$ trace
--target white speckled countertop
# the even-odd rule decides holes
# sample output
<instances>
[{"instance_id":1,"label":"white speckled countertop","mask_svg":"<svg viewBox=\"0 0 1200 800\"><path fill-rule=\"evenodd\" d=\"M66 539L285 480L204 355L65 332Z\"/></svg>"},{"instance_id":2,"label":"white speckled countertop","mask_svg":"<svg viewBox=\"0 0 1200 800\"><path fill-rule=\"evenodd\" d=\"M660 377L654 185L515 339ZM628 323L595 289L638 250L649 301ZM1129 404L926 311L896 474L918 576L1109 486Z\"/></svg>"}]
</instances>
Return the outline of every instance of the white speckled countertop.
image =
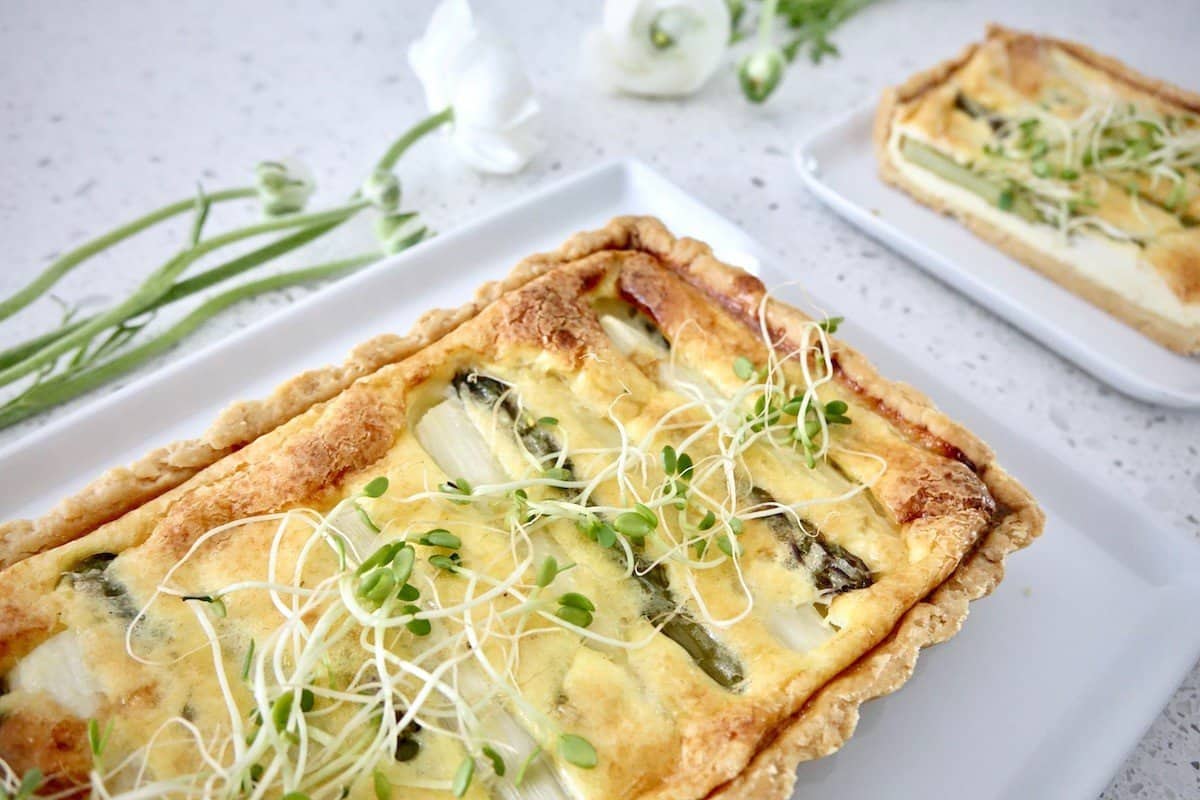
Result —
<instances>
[{"instance_id":1,"label":"white speckled countertop","mask_svg":"<svg viewBox=\"0 0 1200 800\"><path fill-rule=\"evenodd\" d=\"M862 14L835 38L845 56L816 68L799 64L766 107L752 107L741 99L731 70L688 101L656 103L597 95L581 78L576 54L580 35L599 13L591 4L548 1L505 3L477 1L477 8L519 44L543 102L548 149L516 178L480 178L452 164L442 142L425 143L400 164L407 200L441 230L523 195L531 188L614 155L637 155L773 248L799 274L820 273L873 310L872 324L973 390L981 404L1017 416L1040 438L1078 468L1151 505L1165 524L1200 539L1200 414L1162 410L1131 401L1098 383L836 218L801 187L788 156L798 135L874 96L886 84L953 53L992 19L1081 39L1148 72L1196 89L1200 68L1200 9L1194 3L1063 0L1056 2L886 2ZM23 285L58 252L109 226L186 194L198 179L210 188L242 183L257 160L297 153L313 167L329 199L348 191L391 138L424 113L420 90L405 61L405 47L426 21L432 2L320 2L135 2L83 4L64 0L5 0L0 10L0 227L5 255L0 295ZM1200 669L1190 675L1102 796L1111 800L1200 797ZM99 304L124 296L181 237L179 229L153 233L82 267L54 290L65 299ZM263 316L291 299L279 295L242 305L206 325L190 343L213 341ZM55 304L43 302L0 326L0 349L44 329L58 320ZM3 445L75 406L77 402L0 434Z\"/></svg>"}]
</instances>

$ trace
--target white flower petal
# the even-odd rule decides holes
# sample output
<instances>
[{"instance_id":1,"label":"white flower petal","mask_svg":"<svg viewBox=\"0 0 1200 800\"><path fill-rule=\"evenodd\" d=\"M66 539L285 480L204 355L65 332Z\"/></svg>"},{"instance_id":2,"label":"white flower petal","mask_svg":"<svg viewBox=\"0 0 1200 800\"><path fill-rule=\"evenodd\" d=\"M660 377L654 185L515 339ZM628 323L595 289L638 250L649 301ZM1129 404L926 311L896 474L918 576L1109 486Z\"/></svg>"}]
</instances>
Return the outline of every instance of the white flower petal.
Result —
<instances>
[{"instance_id":1,"label":"white flower petal","mask_svg":"<svg viewBox=\"0 0 1200 800\"><path fill-rule=\"evenodd\" d=\"M450 105L454 86L462 70L469 62L472 49L481 31L475 20L467 0L444 0L435 9L424 35L410 45L408 53L409 63L424 88L428 108L435 113Z\"/></svg>"},{"instance_id":2,"label":"white flower petal","mask_svg":"<svg viewBox=\"0 0 1200 800\"><path fill-rule=\"evenodd\" d=\"M724 0L609 0L605 3L603 25L588 35L584 43L584 57L593 78L602 89L648 96L676 96L690 94L704 85L723 61L731 32L729 12ZM655 47L651 39L652 27L662 14L674 15L672 29L676 41L670 46L662 49Z\"/></svg>"},{"instance_id":3,"label":"white flower petal","mask_svg":"<svg viewBox=\"0 0 1200 800\"><path fill-rule=\"evenodd\" d=\"M451 139L455 151L464 162L480 171L505 174L520 171L543 145L536 134L540 111L529 80L514 49L503 39L474 18L466 0L443 0L434 13L425 35L409 48L409 61L424 87L430 112L438 112L450 105L454 111Z\"/></svg>"}]
</instances>

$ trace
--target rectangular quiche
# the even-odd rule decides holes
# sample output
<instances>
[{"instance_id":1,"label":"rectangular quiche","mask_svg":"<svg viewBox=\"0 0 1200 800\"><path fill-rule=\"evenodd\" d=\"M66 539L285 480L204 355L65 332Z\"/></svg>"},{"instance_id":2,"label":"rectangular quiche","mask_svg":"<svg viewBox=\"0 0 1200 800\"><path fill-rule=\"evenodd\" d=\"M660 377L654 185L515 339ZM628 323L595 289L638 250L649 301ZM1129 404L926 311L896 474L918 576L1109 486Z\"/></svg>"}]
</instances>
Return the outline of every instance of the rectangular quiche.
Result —
<instances>
[{"instance_id":1,"label":"rectangular quiche","mask_svg":"<svg viewBox=\"0 0 1200 800\"><path fill-rule=\"evenodd\" d=\"M176 444L109 474L38 521L14 521L0 528L0 774L5 791L106 797L241 798L785 798L799 762L834 752L852 732L861 702L896 689L910 676L920 648L950 638L965 619L968 603L997 585L1006 555L1039 535L1043 516L1029 494L996 464L988 448L910 387L883 379L860 354L831 336L837 320L814 320L770 296L761 282L649 218L622 218L523 263L461 309L428 313L409 337L384 336L358 348L346 364L300 376L263 401L235 405L200 439Z\"/></svg>"},{"instance_id":2,"label":"rectangular quiche","mask_svg":"<svg viewBox=\"0 0 1200 800\"><path fill-rule=\"evenodd\" d=\"M1200 96L1142 75L1119 62L1076 43L990 26L984 42L886 92L876 114L875 145L882 178L938 211L955 216L982 238L1167 347L1183 354L1200 354Z\"/></svg>"}]
</instances>

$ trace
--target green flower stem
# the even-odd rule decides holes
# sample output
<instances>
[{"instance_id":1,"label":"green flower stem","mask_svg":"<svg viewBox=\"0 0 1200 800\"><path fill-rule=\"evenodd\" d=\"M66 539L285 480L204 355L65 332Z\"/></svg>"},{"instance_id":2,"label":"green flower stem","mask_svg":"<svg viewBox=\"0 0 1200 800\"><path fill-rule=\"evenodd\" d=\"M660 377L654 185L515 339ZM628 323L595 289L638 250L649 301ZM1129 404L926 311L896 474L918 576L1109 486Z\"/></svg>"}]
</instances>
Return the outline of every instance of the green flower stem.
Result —
<instances>
[{"instance_id":1,"label":"green flower stem","mask_svg":"<svg viewBox=\"0 0 1200 800\"><path fill-rule=\"evenodd\" d=\"M382 258L381 253L369 253L304 269L286 272L241 285L208 299L174 325L157 336L118 356L81 372L56 376L36 385L0 408L0 428L4 428L52 406L73 398L120 375L173 346L210 318L236 303L264 293L341 275Z\"/></svg>"},{"instance_id":2,"label":"green flower stem","mask_svg":"<svg viewBox=\"0 0 1200 800\"><path fill-rule=\"evenodd\" d=\"M420 121L395 141L378 161L375 168L376 171L390 172L398 160L410 147L427 134L441 126L452 121L454 117L453 107L447 108Z\"/></svg>"},{"instance_id":3,"label":"green flower stem","mask_svg":"<svg viewBox=\"0 0 1200 800\"><path fill-rule=\"evenodd\" d=\"M7 385L20 378L53 363L59 356L90 341L95 335L108 328L119 324L155 302L170 291L176 280L190 265L212 251L251 237L279 230L315 226L344 221L369 204L364 200L355 200L345 205L318 213L284 216L234 230L201 242L192 248L182 251L153 273L129 298L107 311L96 316L70 333L56 340L29 357L0 371L0 386Z\"/></svg>"},{"instance_id":4,"label":"green flower stem","mask_svg":"<svg viewBox=\"0 0 1200 800\"><path fill-rule=\"evenodd\" d=\"M760 11L759 23L757 37L757 46L761 49L766 49L772 46L772 32L777 13L778 4L778 0L765 0Z\"/></svg>"},{"instance_id":5,"label":"green flower stem","mask_svg":"<svg viewBox=\"0 0 1200 800\"><path fill-rule=\"evenodd\" d=\"M179 214L194 210L196 203L194 196L165 206L121 226L80 246L57 259L29 284L4 300L0 302L0 321L6 319L33 302L65 275L81 263L96 254L156 224ZM208 201L214 202L254 197L257 193L253 187L222 190L207 194Z\"/></svg>"},{"instance_id":6,"label":"green flower stem","mask_svg":"<svg viewBox=\"0 0 1200 800\"><path fill-rule=\"evenodd\" d=\"M195 293L303 246L337 227L340 223L327 223L299 231L190 278L178 282L165 294L146 307L139 310L126 319L133 318L183 299ZM20 362L56 340L71 333L96 318L92 316L73 321L59 328L33 338L0 352L0 370Z\"/></svg>"}]
</instances>

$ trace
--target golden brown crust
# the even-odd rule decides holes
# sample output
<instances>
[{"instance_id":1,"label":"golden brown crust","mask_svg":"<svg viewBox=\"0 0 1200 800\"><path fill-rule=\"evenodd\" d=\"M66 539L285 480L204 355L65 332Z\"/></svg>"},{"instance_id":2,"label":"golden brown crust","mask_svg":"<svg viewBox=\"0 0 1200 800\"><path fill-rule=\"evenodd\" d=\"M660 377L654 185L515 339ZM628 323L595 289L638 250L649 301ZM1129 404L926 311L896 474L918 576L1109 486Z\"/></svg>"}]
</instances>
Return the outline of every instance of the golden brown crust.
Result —
<instances>
[{"instance_id":1,"label":"golden brown crust","mask_svg":"<svg viewBox=\"0 0 1200 800\"><path fill-rule=\"evenodd\" d=\"M508 290L522 285L548 267L532 261L519 267L503 279L481 285L473 300L456 309L434 309L422 316L407 336L382 334L356 347L343 364L308 371L279 385L266 400L238 401L223 411L204 434L195 439L178 441L152 451L131 465L112 468L36 520L19 519L0 523L0 570L39 552L64 544L170 491L201 471L315 406L337 395L361 377L407 357L448 334Z\"/></svg>"},{"instance_id":2,"label":"golden brown crust","mask_svg":"<svg viewBox=\"0 0 1200 800\"><path fill-rule=\"evenodd\" d=\"M873 140L880 176L938 213L953 216L980 238L1170 349L1186 355L1200 353L1200 326L1188 326L1150 312L1125 296L1086 277L1071 264L1053 256L972 213L955 207L909 179L895 166L889 147L892 129L899 107L942 85L974 56L982 44L974 43L952 58L914 75L900 85L885 90L876 111L873 130ZM988 26L986 41L1038 42L1059 48L1085 63L1132 87L1193 111L1200 111L1200 95L1143 75L1122 62L1074 42L1016 31L993 24Z\"/></svg>"},{"instance_id":3,"label":"golden brown crust","mask_svg":"<svg viewBox=\"0 0 1200 800\"><path fill-rule=\"evenodd\" d=\"M743 714L697 714L682 724L683 764L695 764L688 787L707 787L749 765L745 772L718 792L720 797L783 797L797 762L833 751L852 733L860 702L896 688L907 678L919 648L950 637L965 617L967 602L988 592L1000 578L1004 556L1040 533L1041 516L1030 496L995 465L990 450L911 388L883 380L860 354L842 343L834 344L842 390L869 399L931 455L927 460L913 456L878 486L883 502L898 521L936 526L948 553L933 584L940 587L920 603L921 594L895 597L897 610L909 609L895 629L865 631L875 648L828 684L779 730L765 731L763 722L781 713L750 705ZM413 382L442 367L418 358L361 378L359 383L285 421L278 409L244 425L242 433L270 424L277 427L183 484L144 504L138 487L119 497L119 479L97 494L99 509L87 509L85 499L70 519L42 521L42 548L85 534L79 520L113 513L114 508L139 506L123 523L126 548L145 542L175 557L202 531L221 522L311 499L344 475L364 469L388 450L405 414L403 397L387 389L390 372L404 368ZM488 324L476 327L475 348L489 335L500 346L538 347L570 363L589 342L579 297L618 250L623 269L635 274L641 262L665 265L687 284L737 316L753 331L760 304L764 303L768 325L786 339L808 320L799 312L766 296L758 279L716 260L707 246L690 239L675 239L656 219L618 218L602 229L574 236L557 251L528 258L504 281L484 288L475 302L455 312L433 312L407 339L387 338L377 358L386 364L405 349L395 343L446 338L466 320L485 314ZM7 577L36 593L59 573L56 564L33 573L42 556L10 567ZM50 618L28 603L13 617L25 620L21 635L31 642L46 635ZM959 555L977 539L993 512L993 498L1005 513L961 565ZM306 396L316 397L343 378L340 368L329 371ZM59 560L81 556L86 539L54 551ZM674 796L681 784L672 783L646 791L646 796ZM524 290L510 302L492 303L502 292L521 286ZM534 278L575 261L549 281ZM666 286L663 295L678 303L682 295ZM178 476L173 468L162 469L168 482Z\"/></svg>"}]
</instances>

